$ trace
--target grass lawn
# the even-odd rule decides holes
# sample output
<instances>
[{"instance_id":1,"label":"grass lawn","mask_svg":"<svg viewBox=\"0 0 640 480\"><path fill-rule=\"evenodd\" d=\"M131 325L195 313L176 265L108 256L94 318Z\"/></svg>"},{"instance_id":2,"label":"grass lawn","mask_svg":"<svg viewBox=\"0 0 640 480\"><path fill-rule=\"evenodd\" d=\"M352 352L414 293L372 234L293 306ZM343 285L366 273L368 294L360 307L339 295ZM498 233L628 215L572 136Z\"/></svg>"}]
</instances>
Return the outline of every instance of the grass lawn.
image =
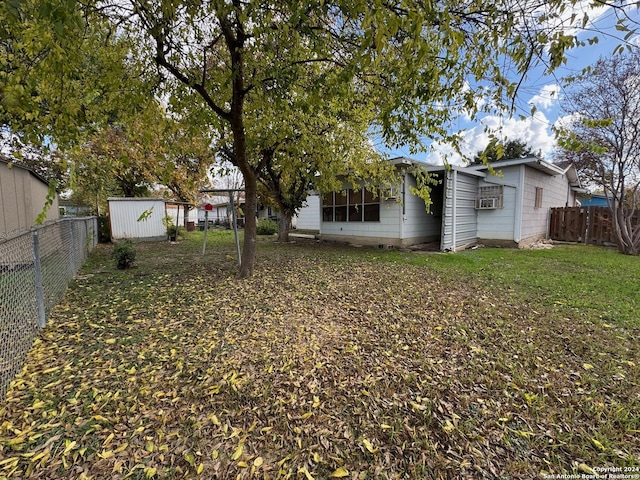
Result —
<instances>
[{"instance_id":1,"label":"grass lawn","mask_svg":"<svg viewBox=\"0 0 640 480\"><path fill-rule=\"evenodd\" d=\"M318 479L541 478L540 474L580 474L613 467L628 467L627 474L640 474L640 260L597 247L567 246L541 251L481 249L453 254L426 254L317 244L311 240L279 245L271 237L259 240L256 273L252 279L236 281L235 247L230 232L209 233L207 255L201 256L201 233L194 232L178 243L137 244L137 267L119 272L109 257L111 246L98 245L32 349L25 366L0 406L0 478L265 478Z\"/></svg>"}]
</instances>

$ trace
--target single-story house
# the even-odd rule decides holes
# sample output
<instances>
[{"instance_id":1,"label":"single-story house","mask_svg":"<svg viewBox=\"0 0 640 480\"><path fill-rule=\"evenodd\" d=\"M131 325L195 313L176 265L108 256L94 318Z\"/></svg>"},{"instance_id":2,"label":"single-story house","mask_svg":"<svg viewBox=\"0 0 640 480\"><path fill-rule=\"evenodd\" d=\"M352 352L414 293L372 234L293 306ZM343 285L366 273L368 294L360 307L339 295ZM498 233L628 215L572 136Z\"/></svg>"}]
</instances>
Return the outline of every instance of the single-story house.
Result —
<instances>
[{"instance_id":1,"label":"single-story house","mask_svg":"<svg viewBox=\"0 0 640 480\"><path fill-rule=\"evenodd\" d=\"M178 202L166 201L165 203L166 215L171 219L170 222L174 225L181 227L185 225L184 219L185 209L185 202ZM198 214L197 207L193 205L189 205L187 220L188 224L193 222L194 226L198 219Z\"/></svg>"},{"instance_id":2,"label":"single-story house","mask_svg":"<svg viewBox=\"0 0 640 480\"><path fill-rule=\"evenodd\" d=\"M35 225L36 220L45 207L49 190L49 182L28 168L14 163L9 157L0 156L0 234L27 229ZM47 211L45 221L57 220L59 216L58 196L54 195L53 202Z\"/></svg>"},{"instance_id":3,"label":"single-story house","mask_svg":"<svg viewBox=\"0 0 640 480\"><path fill-rule=\"evenodd\" d=\"M81 217L90 216L94 214L94 207L86 205L77 204L72 201L65 199L59 199L59 211L61 216L66 217Z\"/></svg>"},{"instance_id":4,"label":"single-story house","mask_svg":"<svg viewBox=\"0 0 640 480\"><path fill-rule=\"evenodd\" d=\"M580 194L578 199L580 203L580 206L602 206L606 207L608 204L607 195L600 193L588 193L584 194ZM609 195L609 199L613 199L611 195Z\"/></svg>"},{"instance_id":5,"label":"single-story house","mask_svg":"<svg viewBox=\"0 0 640 480\"><path fill-rule=\"evenodd\" d=\"M210 224L223 225L230 225L232 218L232 212L228 197L221 196L214 197L202 200L197 212L197 220L200 227L204 227L205 217L206 216ZM243 196L241 197L238 204L238 199L234 200L236 204L236 214L238 217L239 225L243 225L245 204ZM210 206L208 211L204 208L207 204Z\"/></svg>"},{"instance_id":6,"label":"single-story house","mask_svg":"<svg viewBox=\"0 0 640 480\"><path fill-rule=\"evenodd\" d=\"M390 160L402 171L402 182L388 199L382 199L370 192L348 188L341 192L330 192L322 194L320 208L320 239L361 244L403 246L435 242L441 251L454 251L478 243L511 246L525 246L547 236L550 207L576 206L576 195L583 191L574 166L564 168L534 157L501 161L493 164L493 175L485 165L463 166L440 166L423 164L403 157ZM430 213L426 212L424 200L410 193L410 186L416 186L416 181L410 171L417 163L438 178L438 184L432 188Z\"/></svg>"}]
</instances>

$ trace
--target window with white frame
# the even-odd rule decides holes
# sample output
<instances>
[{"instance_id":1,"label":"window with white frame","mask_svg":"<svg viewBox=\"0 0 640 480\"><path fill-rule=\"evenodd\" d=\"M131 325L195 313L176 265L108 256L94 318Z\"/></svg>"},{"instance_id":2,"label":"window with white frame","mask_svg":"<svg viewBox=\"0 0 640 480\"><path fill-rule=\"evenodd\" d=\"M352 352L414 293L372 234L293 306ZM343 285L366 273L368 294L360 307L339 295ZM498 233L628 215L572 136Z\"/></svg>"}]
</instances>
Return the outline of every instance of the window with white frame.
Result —
<instances>
[{"instance_id":1,"label":"window with white frame","mask_svg":"<svg viewBox=\"0 0 640 480\"><path fill-rule=\"evenodd\" d=\"M350 189L340 192L329 192L323 195L322 200L322 220L325 222L375 222L380 220L380 197L378 193L374 193L366 190L357 190Z\"/></svg>"},{"instance_id":2,"label":"window with white frame","mask_svg":"<svg viewBox=\"0 0 640 480\"><path fill-rule=\"evenodd\" d=\"M496 209L503 208L503 185L494 185L490 186L479 187L478 195L476 199L475 209Z\"/></svg>"},{"instance_id":3,"label":"window with white frame","mask_svg":"<svg viewBox=\"0 0 640 480\"><path fill-rule=\"evenodd\" d=\"M543 188L541 187L536 187L535 190L535 201L534 208L538 209L542 208L543 192Z\"/></svg>"}]
</instances>

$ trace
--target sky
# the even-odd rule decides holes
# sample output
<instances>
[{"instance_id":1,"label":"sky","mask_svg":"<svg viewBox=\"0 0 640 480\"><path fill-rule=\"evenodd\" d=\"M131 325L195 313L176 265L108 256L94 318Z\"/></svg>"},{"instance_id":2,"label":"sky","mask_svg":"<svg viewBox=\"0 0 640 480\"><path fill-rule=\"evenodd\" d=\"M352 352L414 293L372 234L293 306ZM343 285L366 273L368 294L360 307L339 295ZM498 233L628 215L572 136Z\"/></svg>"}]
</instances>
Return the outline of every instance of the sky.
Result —
<instances>
[{"instance_id":1,"label":"sky","mask_svg":"<svg viewBox=\"0 0 640 480\"><path fill-rule=\"evenodd\" d=\"M578 73L601 57L610 56L625 34L614 29L617 20L616 13L610 8L600 8L590 12L591 23L586 27L591 31L578 33L579 39L584 40L595 36L595 30L600 31L598 44L575 48L567 53L567 62L556 71L553 76L545 75L541 67L530 70L520 89L516 104L516 113L510 118L506 116L486 115L478 120L472 120L467 116L460 116L451 131L461 132L464 139L462 149L465 154L472 157L489 144L489 135L485 130L485 126L497 130L502 138L524 140L535 152L540 152L543 158L552 162L556 143L551 127L558 122L566 121L567 115L562 108L564 78ZM434 164L443 164L446 156L450 164L462 164L463 160L449 146L433 143L430 152L411 154L408 148L400 148L393 150L383 150L392 157L403 156ZM634 7L626 12L634 22L640 22L640 12ZM640 35L631 38L630 42L640 47ZM531 116L531 105L535 105L537 111Z\"/></svg>"}]
</instances>

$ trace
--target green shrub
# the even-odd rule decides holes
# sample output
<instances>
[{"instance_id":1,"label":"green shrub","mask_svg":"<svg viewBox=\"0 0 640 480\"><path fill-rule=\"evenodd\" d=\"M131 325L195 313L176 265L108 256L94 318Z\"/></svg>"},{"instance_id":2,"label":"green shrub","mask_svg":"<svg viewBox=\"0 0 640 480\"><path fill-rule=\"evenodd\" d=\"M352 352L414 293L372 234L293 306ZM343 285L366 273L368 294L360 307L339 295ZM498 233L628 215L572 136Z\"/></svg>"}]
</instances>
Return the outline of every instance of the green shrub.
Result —
<instances>
[{"instance_id":1,"label":"green shrub","mask_svg":"<svg viewBox=\"0 0 640 480\"><path fill-rule=\"evenodd\" d=\"M268 219L262 219L258 221L257 228L257 235L272 235L278 232L278 225L275 221Z\"/></svg>"},{"instance_id":2,"label":"green shrub","mask_svg":"<svg viewBox=\"0 0 640 480\"><path fill-rule=\"evenodd\" d=\"M163 220L163 224L165 225L170 242L171 241L176 241L179 234L179 230L178 226L174 224L173 219L167 214Z\"/></svg>"},{"instance_id":3,"label":"green shrub","mask_svg":"<svg viewBox=\"0 0 640 480\"><path fill-rule=\"evenodd\" d=\"M178 227L174 225L169 225L167 228L167 234L169 238L169 240L173 241L177 241L178 231Z\"/></svg>"},{"instance_id":4,"label":"green shrub","mask_svg":"<svg viewBox=\"0 0 640 480\"><path fill-rule=\"evenodd\" d=\"M116 267L122 270L130 268L133 264L136 256L136 252L133 243L129 240L124 239L114 244L112 254L112 258L114 258L116 262Z\"/></svg>"}]
</instances>

